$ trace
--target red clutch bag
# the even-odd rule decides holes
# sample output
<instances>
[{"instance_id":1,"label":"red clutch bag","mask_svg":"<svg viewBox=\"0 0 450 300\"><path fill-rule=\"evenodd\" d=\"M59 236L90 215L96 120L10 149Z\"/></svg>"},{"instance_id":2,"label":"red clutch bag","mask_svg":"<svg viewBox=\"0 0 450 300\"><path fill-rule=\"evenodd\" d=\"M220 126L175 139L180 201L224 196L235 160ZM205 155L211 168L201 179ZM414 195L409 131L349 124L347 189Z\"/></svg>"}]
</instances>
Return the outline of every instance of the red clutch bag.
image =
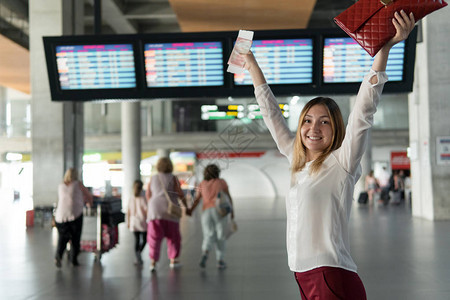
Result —
<instances>
[{"instance_id":1,"label":"red clutch bag","mask_svg":"<svg viewBox=\"0 0 450 300\"><path fill-rule=\"evenodd\" d=\"M363 47L372 57L395 35L396 31L392 21L395 12L403 9L408 14L412 12L416 21L421 19L434 11L447 6L446 2L442 0L360 0L333 19L339 27L340 27L351 37Z\"/></svg>"}]
</instances>

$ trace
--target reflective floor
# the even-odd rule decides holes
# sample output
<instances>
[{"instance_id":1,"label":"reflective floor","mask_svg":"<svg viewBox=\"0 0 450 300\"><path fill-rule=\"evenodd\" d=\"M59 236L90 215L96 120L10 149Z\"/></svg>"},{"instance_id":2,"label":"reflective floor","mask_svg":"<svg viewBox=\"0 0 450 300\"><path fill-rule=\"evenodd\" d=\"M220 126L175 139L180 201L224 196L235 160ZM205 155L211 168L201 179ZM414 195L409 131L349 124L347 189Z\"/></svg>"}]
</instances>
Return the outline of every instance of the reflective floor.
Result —
<instances>
[{"instance_id":1,"label":"reflective floor","mask_svg":"<svg viewBox=\"0 0 450 300\"><path fill-rule=\"evenodd\" d=\"M202 237L198 210L192 218L182 218L183 247L181 257L183 267L177 270L170 270L165 251L154 275L149 272L149 261L146 248L143 268L134 266L133 247L134 238L123 224L119 225L120 241L118 246L102 256L100 263L94 261L94 253L81 253L80 258L81 267L72 267L65 259L61 270L54 267L53 260L57 234L47 223L42 228L38 223L34 228L24 229L25 217L20 203L3 205L0 214L0 299L173 299L206 300L229 299L236 300L301 299L292 273L288 270L285 249L285 211L283 199L242 199L236 198L236 218L239 228L238 232L227 241L227 269L218 271L212 254L205 270L199 269L200 247ZM394 299L423 300L450 299L450 222L432 222L411 217L409 206L363 207L354 204L351 220L351 239L352 255L359 268L359 273L365 285L369 299Z\"/></svg>"}]
</instances>

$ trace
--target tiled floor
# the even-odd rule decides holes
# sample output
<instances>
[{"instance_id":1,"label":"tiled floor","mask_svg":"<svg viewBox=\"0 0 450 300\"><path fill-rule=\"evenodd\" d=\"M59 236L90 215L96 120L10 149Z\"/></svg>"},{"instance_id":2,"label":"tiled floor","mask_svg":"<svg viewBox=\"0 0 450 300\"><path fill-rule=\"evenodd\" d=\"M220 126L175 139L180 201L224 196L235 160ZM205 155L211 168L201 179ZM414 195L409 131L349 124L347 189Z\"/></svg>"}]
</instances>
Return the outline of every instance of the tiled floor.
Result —
<instances>
[{"instance_id":1,"label":"tiled floor","mask_svg":"<svg viewBox=\"0 0 450 300\"><path fill-rule=\"evenodd\" d=\"M236 217L240 230L227 243L227 269L218 271L212 255L205 270L199 269L200 247L202 237L199 220L199 210L193 218L184 218L182 222L183 246L181 258L184 266L178 270L169 270L166 253L159 264L156 274L152 275L148 269L149 261L146 254L144 268L138 268L133 263L133 237L124 225L120 225L120 245L102 256L101 263L95 263L93 253L81 253L80 258L81 266L74 268L65 261L61 269L54 268L53 260L57 232L47 227L24 228L25 219L20 204L3 206L0 217L0 299L133 299L246 300L269 300L301 299L292 273L288 270L285 249L285 211L283 199L235 199L237 208ZM359 268L359 273L365 285L369 299L390 299L427 300L450 299L450 222L432 222L411 217L409 208L405 206L362 207L354 205L351 220L351 234L352 254Z\"/></svg>"}]
</instances>

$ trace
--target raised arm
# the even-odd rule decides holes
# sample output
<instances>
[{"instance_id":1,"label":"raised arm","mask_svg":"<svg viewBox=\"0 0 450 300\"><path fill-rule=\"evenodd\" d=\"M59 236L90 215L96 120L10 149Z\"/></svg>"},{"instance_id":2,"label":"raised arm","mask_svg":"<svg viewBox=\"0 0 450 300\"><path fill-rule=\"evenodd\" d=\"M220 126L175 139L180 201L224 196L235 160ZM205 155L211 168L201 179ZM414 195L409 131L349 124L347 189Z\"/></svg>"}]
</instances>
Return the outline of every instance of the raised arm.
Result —
<instances>
[{"instance_id":1,"label":"raised arm","mask_svg":"<svg viewBox=\"0 0 450 300\"><path fill-rule=\"evenodd\" d=\"M414 27L414 18L412 14L408 15L402 11L399 13L395 12L393 23L396 29L396 34L387 44L380 49L375 58L370 72L363 80L347 125L345 137L341 147L337 152L339 161L346 171L350 173L354 173L358 170L361 158L365 150L368 134L368 130L373 126L373 116L382 93L383 88L387 78L385 71L390 50L394 45L401 41L406 39Z\"/></svg>"},{"instance_id":2,"label":"raised arm","mask_svg":"<svg viewBox=\"0 0 450 300\"><path fill-rule=\"evenodd\" d=\"M244 68L247 69L251 77L255 88L263 84L267 83L264 75L255 58L252 52L250 50L249 53L245 54L244 57L245 61Z\"/></svg>"},{"instance_id":3,"label":"raised arm","mask_svg":"<svg viewBox=\"0 0 450 300\"><path fill-rule=\"evenodd\" d=\"M412 12L408 15L402 10L399 12L395 12L394 17L392 21L396 29L396 33L394 37L383 46L379 51L375 57L372 67L373 71L380 72L385 71L390 50L396 44L401 41L405 40L413 29L415 25L415 20ZM378 79L374 76L370 80L371 84L376 84Z\"/></svg>"},{"instance_id":4,"label":"raised arm","mask_svg":"<svg viewBox=\"0 0 450 300\"><path fill-rule=\"evenodd\" d=\"M243 54L245 61L244 67L248 70L253 82L255 89L255 94L263 119L279 149L282 154L289 158L290 158L292 151L292 147L295 136L289 129L280 109L279 105L267 84L265 77L252 52L250 50L247 54Z\"/></svg>"}]
</instances>

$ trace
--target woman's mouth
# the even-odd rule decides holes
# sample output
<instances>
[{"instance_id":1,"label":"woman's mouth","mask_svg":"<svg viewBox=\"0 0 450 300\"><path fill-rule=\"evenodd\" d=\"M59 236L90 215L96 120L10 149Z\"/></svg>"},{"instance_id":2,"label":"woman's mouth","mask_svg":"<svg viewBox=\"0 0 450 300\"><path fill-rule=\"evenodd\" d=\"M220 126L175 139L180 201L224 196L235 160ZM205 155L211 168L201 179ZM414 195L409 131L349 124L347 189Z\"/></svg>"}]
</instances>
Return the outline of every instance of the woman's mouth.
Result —
<instances>
[{"instance_id":1,"label":"woman's mouth","mask_svg":"<svg viewBox=\"0 0 450 300\"><path fill-rule=\"evenodd\" d=\"M322 139L321 137L315 136L308 136L308 138L314 141Z\"/></svg>"}]
</instances>

